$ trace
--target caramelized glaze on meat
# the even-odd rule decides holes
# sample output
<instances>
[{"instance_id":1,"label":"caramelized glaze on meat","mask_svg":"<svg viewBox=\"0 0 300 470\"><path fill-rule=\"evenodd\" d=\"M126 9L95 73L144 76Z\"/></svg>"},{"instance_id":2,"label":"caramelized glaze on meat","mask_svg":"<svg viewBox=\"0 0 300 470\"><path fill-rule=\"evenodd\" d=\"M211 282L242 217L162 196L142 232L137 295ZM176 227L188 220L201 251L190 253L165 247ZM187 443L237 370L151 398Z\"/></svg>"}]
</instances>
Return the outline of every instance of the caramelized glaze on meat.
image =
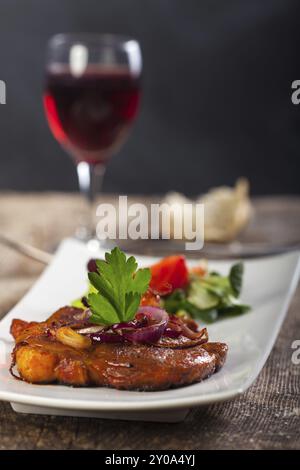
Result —
<instances>
[{"instance_id":1,"label":"caramelized glaze on meat","mask_svg":"<svg viewBox=\"0 0 300 470\"><path fill-rule=\"evenodd\" d=\"M28 323L18 320L12 320L11 332L16 341L13 358L21 378L26 381L33 383L58 383L75 386L105 386L129 390L162 390L198 382L208 377L221 368L225 361L227 352L227 345L220 343L207 343L196 346L184 348L165 348L148 345L124 343L106 344L93 344L90 348L83 350L78 350L58 342L55 336L55 329L67 325L73 328L79 328L86 325L86 320L80 320L81 309L64 307L53 314L47 321L39 323L34 322Z\"/></svg>"}]
</instances>

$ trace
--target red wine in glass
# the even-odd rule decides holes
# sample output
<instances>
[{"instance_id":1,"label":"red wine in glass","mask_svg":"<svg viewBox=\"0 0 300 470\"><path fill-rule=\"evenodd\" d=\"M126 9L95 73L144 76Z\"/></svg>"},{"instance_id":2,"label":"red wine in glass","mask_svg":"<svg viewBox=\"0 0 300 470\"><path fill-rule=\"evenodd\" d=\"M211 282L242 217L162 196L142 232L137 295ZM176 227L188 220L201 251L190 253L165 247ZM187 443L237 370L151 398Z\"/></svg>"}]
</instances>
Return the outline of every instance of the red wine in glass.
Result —
<instances>
[{"instance_id":1,"label":"red wine in glass","mask_svg":"<svg viewBox=\"0 0 300 470\"><path fill-rule=\"evenodd\" d=\"M142 57L138 42L132 38L108 34L103 35L86 33L78 34L58 34L49 40L47 51L44 97L44 106L49 125L55 138L65 148L75 161L80 189L90 203L89 215L76 234L86 240L93 239L95 232L94 228L92 204L95 198L96 188L103 176L107 161L118 149L124 141L137 114L140 97L140 81L142 66Z\"/></svg>"},{"instance_id":2,"label":"red wine in glass","mask_svg":"<svg viewBox=\"0 0 300 470\"><path fill-rule=\"evenodd\" d=\"M46 84L44 96L44 104L49 124L55 137L71 154L77 162L84 161L90 164L104 163L122 144L137 113L140 96L140 89L139 78L132 75L126 67L103 68L103 67L89 65L82 76L77 77L65 68L58 70L48 71L46 77Z\"/></svg>"}]
</instances>

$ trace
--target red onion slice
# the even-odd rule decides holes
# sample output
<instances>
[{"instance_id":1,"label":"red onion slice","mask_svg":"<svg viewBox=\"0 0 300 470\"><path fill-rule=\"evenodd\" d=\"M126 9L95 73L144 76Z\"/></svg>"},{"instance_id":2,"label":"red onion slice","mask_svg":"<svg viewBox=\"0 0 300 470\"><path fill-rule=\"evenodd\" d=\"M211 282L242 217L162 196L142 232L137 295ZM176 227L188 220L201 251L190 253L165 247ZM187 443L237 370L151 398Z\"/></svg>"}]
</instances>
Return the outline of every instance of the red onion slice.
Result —
<instances>
[{"instance_id":1,"label":"red onion slice","mask_svg":"<svg viewBox=\"0 0 300 470\"><path fill-rule=\"evenodd\" d=\"M182 323L181 327L182 331L182 334L188 338L192 340L196 340L202 337L203 335L203 330L199 331L196 332L192 330L183 322Z\"/></svg>"},{"instance_id":2,"label":"red onion slice","mask_svg":"<svg viewBox=\"0 0 300 470\"><path fill-rule=\"evenodd\" d=\"M181 348L191 347L208 341L206 328L199 331L193 331L184 321L177 317L170 317L166 311L158 307L150 306L140 306L134 320L115 324L110 327L106 327L102 325L92 325L88 328L84 328L78 331L83 334L88 334L93 341L104 343L122 343L126 341L133 343L152 344L156 345L160 347Z\"/></svg>"},{"instance_id":3,"label":"red onion slice","mask_svg":"<svg viewBox=\"0 0 300 470\"><path fill-rule=\"evenodd\" d=\"M166 326L166 322L162 322L153 324L153 325L132 330L133 331L125 330L122 332L122 336L128 341L135 343L154 343L158 341L164 333Z\"/></svg>"},{"instance_id":4,"label":"red onion slice","mask_svg":"<svg viewBox=\"0 0 300 470\"><path fill-rule=\"evenodd\" d=\"M125 338L121 335L113 333L105 332L99 333L92 333L90 336L90 338L94 341L102 343L123 343L125 340Z\"/></svg>"},{"instance_id":5,"label":"red onion slice","mask_svg":"<svg viewBox=\"0 0 300 470\"><path fill-rule=\"evenodd\" d=\"M135 318L138 320L141 318L146 317L150 322L154 322L148 326L137 328L130 331L124 329L122 332L123 337L128 341L135 343L154 343L159 340L164 333L166 327L169 320L169 316L167 312L157 307L149 306L144 306L139 308Z\"/></svg>"},{"instance_id":6,"label":"red onion slice","mask_svg":"<svg viewBox=\"0 0 300 470\"><path fill-rule=\"evenodd\" d=\"M129 321L127 322L123 322L115 324L111 326L112 330L118 330L126 328L139 328L141 325L138 323L134 321Z\"/></svg>"},{"instance_id":7,"label":"red onion slice","mask_svg":"<svg viewBox=\"0 0 300 470\"><path fill-rule=\"evenodd\" d=\"M176 330L169 326L169 324L168 324L164 332L164 336L166 336L172 338L177 338L182 334L181 330Z\"/></svg>"},{"instance_id":8,"label":"red onion slice","mask_svg":"<svg viewBox=\"0 0 300 470\"><path fill-rule=\"evenodd\" d=\"M126 340L133 343L149 343L156 342L163 334L169 320L169 315L163 310L159 308L150 306L143 307L140 307L135 320L127 322L122 322L111 326L109 332L108 330L104 331L101 325L99 331L92 331L92 326L89 328L91 329L89 336L94 341L105 343L118 343L123 342ZM145 322L148 326L142 326Z\"/></svg>"},{"instance_id":9,"label":"red onion slice","mask_svg":"<svg viewBox=\"0 0 300 470\"><path fill-rule=\"evenodd\" d=\"M144 317L151 321L161 322L163 321L167 322L169 321L169 317L168 313L164 310L158 307L150 306L140 306L138 310L136 317L138 319Z\"/></svg>"},{"instance_id":10,"label":"red onion slice","mask_svg":"<svg viewBox=\"0 0 300 470\"><path fill-rule=\"evenodd\" d=\"M88 272L93 272L97 273L98 272L97 263L96 265L97 259L92 259L91 258L87 264L87 268Z\"/></svg>"}]
</instances>

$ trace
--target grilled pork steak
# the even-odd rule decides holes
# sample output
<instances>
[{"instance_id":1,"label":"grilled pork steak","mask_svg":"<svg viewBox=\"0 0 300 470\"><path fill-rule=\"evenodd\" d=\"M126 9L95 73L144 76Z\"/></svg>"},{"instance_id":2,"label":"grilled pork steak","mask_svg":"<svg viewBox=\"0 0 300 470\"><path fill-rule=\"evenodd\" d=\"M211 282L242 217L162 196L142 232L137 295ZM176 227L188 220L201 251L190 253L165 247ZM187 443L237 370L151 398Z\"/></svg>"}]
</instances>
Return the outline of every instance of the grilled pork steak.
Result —
<instances>
[{"instance_id":1,"label":"grilled pork steak","mask_svg":"<svg viewBox=\"0 0 300 470\"><path fill-rule=\"evenodd\" d=\"M81 310L69 307L64 307L51 316L47 321L39 323L34 322L28 323L21 320L12 320L11 332L16 341L13 358L21 378L26 381L33 383L58 383L75 386L107 386L119 389L152 391L178 387L198 382L208 377L222 367L225 361L228 347L225 343L206 343L194 346L182 348L178 337L178 348L160 347L153 345L122 343L92 343L91 347L79 350L58 341L54 331L63 326L78 328L86 327L86 320L80 318Z\"/></svg>"}]
</instances>

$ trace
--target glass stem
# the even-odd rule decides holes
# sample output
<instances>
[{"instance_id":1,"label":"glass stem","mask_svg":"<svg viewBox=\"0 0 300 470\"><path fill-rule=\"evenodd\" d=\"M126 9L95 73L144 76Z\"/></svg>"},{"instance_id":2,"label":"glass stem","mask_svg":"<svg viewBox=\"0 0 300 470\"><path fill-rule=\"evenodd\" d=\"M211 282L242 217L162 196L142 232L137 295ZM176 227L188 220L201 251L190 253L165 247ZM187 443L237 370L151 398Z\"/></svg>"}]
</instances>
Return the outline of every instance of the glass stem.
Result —
<instances>
[{"instance_id":1,"label":"glass stem","mask_svg":"<svg viewBox=\"0 0 300 470\"><path fill-rule=\"evenodd\" d=\"M101 190L103 178L105 172L105 168L103 164L93 165L86 162L81 162L77 164L77 172L80 192L85 198L87 204L87 208L83 217L82 218L81 223L76 232L77 238L86 241L95 238L95 227L94 206L96 194Z\"/></svg>"}]
</instances>

